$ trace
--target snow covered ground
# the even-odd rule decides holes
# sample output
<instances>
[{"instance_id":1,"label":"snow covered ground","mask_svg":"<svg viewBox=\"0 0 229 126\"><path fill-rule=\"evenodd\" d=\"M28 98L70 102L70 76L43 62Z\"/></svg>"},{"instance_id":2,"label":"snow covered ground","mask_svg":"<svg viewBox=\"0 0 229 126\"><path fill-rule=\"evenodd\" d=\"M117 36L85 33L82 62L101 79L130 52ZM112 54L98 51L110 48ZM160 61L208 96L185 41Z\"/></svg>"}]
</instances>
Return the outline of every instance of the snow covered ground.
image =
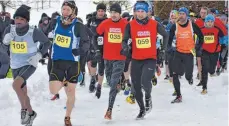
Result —
<instances>
[{"instance_id":1,"label":"snow covered ground","mask_svg":"<svg viewBox=\"0 0 229 126\"><path fill-rule=\"evenodd\" d=\"M190 86L183 76L181 82L182 87L181 89L183 96L183 102L179 104L169 104L174 97L170 95L173 93L173 86L168 82L162 79L164 78L163 74L159 77L157 86L153 87L152 93L153 109L149 115L144 119L146 120L136 121L135 118L139 110L137 104L131 105L125 102L126 95L125 97L122 92L117 96L113 112L113 121L108 121L104 120L104 116L108 103L109 88L103 88L101 99L97 99L94 95L89 93L88 90L89 76L86 75L87 86L84 88L78 86L77 88L75 108L72 114L72 120L73 126L228 126L228 73L224 73L218 77L210 77L209 79L208 94L204 96L200 94L202 88L194 86L199 82L195 79L194 85ZM29 94L34 110L38 112L38 116L34 123L34 126L63 126L63 122L65 114L65 109L64 109L66 98L63 89L60 93L61 99L54 102L49 100L50 97L48 85L48 75L46 71L46 66L39 65L37 70L28 81ZM0 126L20 126L20 106L16 95L11 85L12 81L11 79L6 79L4 80L0 80ZM196 77L196 70L194 73Z\"/></svg>"}]
</instances>

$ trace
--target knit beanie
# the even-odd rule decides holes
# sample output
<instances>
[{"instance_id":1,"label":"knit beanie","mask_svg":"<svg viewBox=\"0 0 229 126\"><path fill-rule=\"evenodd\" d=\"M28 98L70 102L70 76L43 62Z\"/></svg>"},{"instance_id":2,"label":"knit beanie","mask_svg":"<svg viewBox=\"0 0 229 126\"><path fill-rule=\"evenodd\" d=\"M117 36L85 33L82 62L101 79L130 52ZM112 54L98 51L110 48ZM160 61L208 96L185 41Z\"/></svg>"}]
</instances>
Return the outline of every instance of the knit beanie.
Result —
<instances>
[{"instance_id":1,"label":"knit beanie","mask_svg":"<svg viewBox=\"0 0 229 126\"><path fill-rule=\"evenodd\" d=\"M147 14L149 11L149 4L147 2L141 1L139 3L138 1L135 5L135 7L134 7L136 11L140 10L144 10ZM151 8L151 10L152 10L152 9Z\"/></svg>"},{"instance_id":2,"label":"knit beanie","mask_svg":"<svg viewBox=\"0 0 229 126\"><path fill-rule=\"evenodd\" d=\"M214 16L212 14L208 14L205 19L205 23L209 21L213 21L214 23L215 19Z\"/></svg>"},{"instance_id":3,"label":"knit beanie","mask_svg":"<svg viewBox=\"0 0 229 126\"><path fill-rule=\"evenodd\" d=\"M181 12L185 13L188 17L189 15L189 10L187 8L183 7L181 7L178 12L180 13Z\"/></svg>"},{"instance_id":4,"label":"knit beanie","mask_svg":"<svg viewBox=\"0 0 229 126\"><path fill-rule=\"evenodd\" d=\"M122 10L120 5L117 3L115 3L111 5L110 8L110 12L113 11L117 12L117 13L121 14Z\"/></svg>"},{"instance_id":5,"label":"knit beanie","mask_svg":"<svg viewBox=\"0 0 229 126\"><path fill-rule=\"evenodd\" d=\"M21 5L16 11L13 17L15 20L16 17L20 17L25 18L29 23L30 19L30 11L31 7L25 5Z\"/></svg>"},{"instance_id":6,"label":"knit beanie","mask_svg":"<svg viewBox=\"0 0 229 126\"><path fill-rule=\"evenodd\" d=\"M101 9L105 11L106 11L106 5L103 3L99 3L96 8L96 12L97 11L100 9Z\"/></svg>"}]
</instances>

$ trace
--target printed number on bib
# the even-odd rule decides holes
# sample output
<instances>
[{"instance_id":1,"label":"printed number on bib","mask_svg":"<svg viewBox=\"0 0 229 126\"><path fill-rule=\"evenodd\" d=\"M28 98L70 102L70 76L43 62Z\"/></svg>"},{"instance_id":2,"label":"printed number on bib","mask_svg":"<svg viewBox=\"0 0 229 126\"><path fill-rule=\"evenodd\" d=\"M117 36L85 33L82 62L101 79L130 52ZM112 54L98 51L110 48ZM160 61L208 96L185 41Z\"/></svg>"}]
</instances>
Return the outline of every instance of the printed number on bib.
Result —
<instances>
[{"instance_id":1,"label":"printed number on bib","mask_svg":"<svg viewBox=\"0 0 229 126\"><path fill-rule=\"evenodd\" d=\"M10 48L11 48L11 52L13 53L17 53L24 54L28 52L27 47L27 43L25 42L21 42L11 41Z\"/></svg>"},{"instance_id":2,"label":"printed number on bib","mask_svg":"<svg viewBox=\"0 0 229 126\"><path fill-rule=\"evenodd\" d=\"M97 39L98 45L103 45L103 37L98 37Z\"/></svg>"},{"instance_id":3,"label":"printed number on bib","mask_svg":"<svg viewBox=\"0 0 229 126\"><path fill-rule=\"evenodd\" d=\"M66 36L64 36L57 34L55 39L55 43L59 46L65 48L69 48L71 42L71 38Z\"/></svg>"},{"instance_id":4,"label":"printed number on bib","mask_svg":"<svg viewBox=\"0 0 229 126\"><path fill-rule=\"evenodd\" d=\"M121 43L122 41L122 33L108 33L108 42L113 43Z\"/></svg>"},{"instance_id":5,"label":"printed number on bib","mask_svg":"<svg viewBox=\"0 0 229 126\"><path fill-rule=\"evenodd\" d=\"M146 48L150 48L151 46L151 42L150 37L145 37L147 38L136 38L136 44L137 48L143 49Z\"/></svg>"},{"instance_id":6,"label":"printed number on bib","mask_svg":"<svg viewBox=\"0 0 229 126\"><path fill-rule=\"evenodd\" d=\"M204 36L204 41L207 45L208 44L214 43L214 36Z\"/></svg>"}]
</instances>

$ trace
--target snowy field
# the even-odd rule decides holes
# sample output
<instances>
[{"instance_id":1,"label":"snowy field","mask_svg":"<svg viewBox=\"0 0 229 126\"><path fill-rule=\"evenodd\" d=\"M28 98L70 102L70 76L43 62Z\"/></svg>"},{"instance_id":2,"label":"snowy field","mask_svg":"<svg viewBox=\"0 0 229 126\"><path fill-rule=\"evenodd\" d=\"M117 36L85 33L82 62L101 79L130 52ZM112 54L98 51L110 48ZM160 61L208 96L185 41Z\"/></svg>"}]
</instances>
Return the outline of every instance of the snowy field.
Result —
<instances>
[{"instance_id":1,"label":"snowy field","mask_svg":"<svg viewBox=\"0 0 229 126\"><path fill-rule=\"evenodd\" d=\"M72 114L72 120L73 126L228 126L228 73L224 73L218 77L209 77L208 95L200 95L201 87L194 86L199 82L195 79L193 86L190 86L183 76L181 82L182 87L181 89L183 96L183 102L179 104L169 104L175 98L171 95L173 92L173 86L167 81L163 80L164 76L163 74L159 77L157 86L153 87L152 93L153 109L149 115L144 120L136 121L135 118L137 115L139 110L137 104L132 105L125 102L126 97L122 92L118 94L113 111L113 121L108 121L104 120L104 115L107 109L108 101L109 88L103 88L101 98L97 99L93 94L88 93L89 75L86 75L86 87L77 86L76 101L74 110ZM64 123L65 109L64 109L66 97L63 89L60 93L61 99L57 101L50 101L50 95L48 85L48 75L46 71L46 66L39 65L37 70L28 81L29 95L31 99L31 103L34 109L38 114L38 116L34 122L34 126L63 126ZM10 79L0 80L0 126L20 126L20 105L16 95L11 85L13 81ZM196 76L196 70L193 75Z\"/></svg>"},{"instance_id":2,"label":"snowy field","mask_svg":"<svg viewBox=\"0 0 229 126\"><path fill-rule=\"evenodd\" d=\"M153 109L146 119L137 121L135 119L139 111L138 104L131 105L125 102L126 97L122 92L118 94L113 111L113 121L108 121L104 120L104 115L107 109L108 101L109 88L103 88L101 98L97 99L94 95L88 92L88 87L90 79L88 73L86 76L86 87L77 87L75 108L72 114L72 120L73 126L228 126L228 73L224 73L218 77L209 77L208 94L204 96L200 94L201 90L201 87L195 87L200 82L194 79L194 83L191 87L186 80L182 76L181 85L181 89L183 96L183 102L179 104L173 104L169 103L175 98L171 95L174 90L172 84L164 80L164 73L158 79L158 85L153 88L152 93ZM63 89L60 93L61 99L57 101L50 101L50 96L48 84L48 76L46 66L42 66L40 65L37 70L28 81L28 90L34 110L39 114L34 122L34 126L63 126L64 124L65 108L66 97ZM20 126L20 105L16 94L12 88L12 79L6 79L4 80L0 80L0 126ZM79 8L79 15L85 21L86 14L95 10L95 6L89 1L79 1L77 4ZM52 12L56 11L60 11L60 4L58 4L52 8L44 10L38 12L34 11L31 12L31 24L37 25L42 12L46 12L50 17ZM12 16L15 10L10 10ZM196 72L195 70L194 77L196 77Z\"/></svg>"}]
</instances>

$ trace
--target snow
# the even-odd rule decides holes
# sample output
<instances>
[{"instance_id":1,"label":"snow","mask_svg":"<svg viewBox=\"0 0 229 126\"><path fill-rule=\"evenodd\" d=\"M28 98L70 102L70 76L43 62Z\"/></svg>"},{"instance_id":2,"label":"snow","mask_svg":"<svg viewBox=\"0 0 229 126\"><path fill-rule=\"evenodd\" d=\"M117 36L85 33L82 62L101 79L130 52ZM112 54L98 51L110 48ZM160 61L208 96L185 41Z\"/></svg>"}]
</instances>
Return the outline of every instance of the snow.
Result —
<instances>
[{"instance_id":1,"label":"snow","mask_svg":"<svg viewBox=\"0 0 229 126\"><path fill-rule=\"evenodd\" d=\"M107 109L108 101L109 88L103 88L101 98L97 99L93 94L88 93L89 75L86 75L86 87L77 86L76 99L75 107L72 114L72 120L73 126L107 126L105 125L114 126L145 126L149 125L156 126L228 126L228 99L228 73L224 73L217 77L209 77L208 91L208 95L200 95L201 87L194 86L199 83L195 78L194 85L190 86L183 76L181 82L181 89L183 96L183 102L179 104L173 104L169 103L175 98L171 95L173 92L173 85L163 79L163 73L158 79L158 85L152 88L153 109L150 114L146 116L145 120L136 121L135 118L139 110L137 104L132 105L125 102L126 97L122 92L117 95L113 112L113 121L108 121L104 120L104 115ZM50 96L48 84L48 76L46 66L39 65L37 70L28 81L28 90L32 105L34 109L38 114L38 116L34 122L34 126L62 126L65 114L65 110L64 108L66 101L66 97L63 89L60 93L61 99L53 102L49 100ZM15 92L12 88L12 80L9 79L0 80L0 126L20 126L20 105ZM195 69L194 76L196 75L196 67Z\"/></svg>"}]
</instances>

